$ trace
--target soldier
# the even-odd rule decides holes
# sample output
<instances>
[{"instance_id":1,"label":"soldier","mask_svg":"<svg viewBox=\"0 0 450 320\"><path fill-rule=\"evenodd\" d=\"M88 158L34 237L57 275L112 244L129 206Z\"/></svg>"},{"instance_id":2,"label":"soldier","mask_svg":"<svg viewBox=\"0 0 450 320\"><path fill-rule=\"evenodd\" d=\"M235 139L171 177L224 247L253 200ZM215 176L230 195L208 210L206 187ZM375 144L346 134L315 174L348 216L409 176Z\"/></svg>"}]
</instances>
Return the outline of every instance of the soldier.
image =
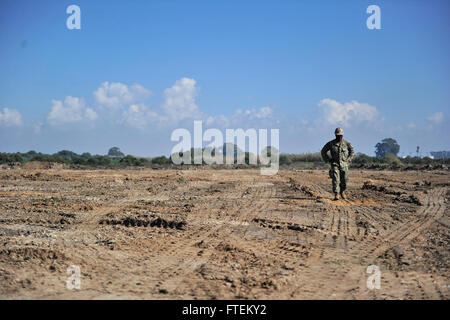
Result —
<instances>
[{"instance_id":1,"label":"soldier","mask_svg":"<svg viewBox=\"0 0 450 320\"><path fill-rule=\"evenodd\" d=\"M332 164L329 173L332 180L332 186L335 197L334 200L338 200L339 191L342 199L347 199L345 192L348 179L348 163L352 160L354 153L354 149L350 142L343 139L344 132L342 128L336 128L335 133L336 139L328 142L321 150L321 155L324 161ZM329 150L331 154L331 159L327 153Z\"/></svg>"}]
</instances>

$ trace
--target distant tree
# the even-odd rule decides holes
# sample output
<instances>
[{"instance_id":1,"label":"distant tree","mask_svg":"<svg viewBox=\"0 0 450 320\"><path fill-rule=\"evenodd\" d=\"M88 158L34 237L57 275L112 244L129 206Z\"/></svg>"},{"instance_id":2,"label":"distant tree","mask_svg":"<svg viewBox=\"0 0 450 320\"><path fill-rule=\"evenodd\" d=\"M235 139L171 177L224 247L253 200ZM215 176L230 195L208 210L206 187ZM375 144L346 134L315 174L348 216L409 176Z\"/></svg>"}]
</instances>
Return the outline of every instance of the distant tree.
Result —
<instances>
[{"instance_id":1,"label":"distant tree","mask_svg":"<svg viewBox=\"0 0 450 320\"><path fill-rule=\"evenodd\" d=\"M276 154L279 153L278 149L274 147L270 146L267 146L267 147L263 149L261 153L265 155L267 155L267 157L271 157L272 153Z\"/></svg>"},{"instance_id":2,"label":"distant tree","mask_svg":"<svg viewBox=\"0 0 450 320\"><path fill-rule=\"evenodd\" d=\"M383 158L385 155L390 154L397 156L398 153L400 149L400 147L397 142L397 141L391 138L386 138L381 141L381 142L377 143L375 147L376 149L375 153L377 158Z\"/></svg>"},{"instance_id":3,"label":"distant tree","mask_svg":"<svg viewBox=\"0 0 450 320\"><path fill-rule=\"evenodd\" d=\"M170 163L170 161L167 157L163 155L163 156L152 158L151 161L152 164L158 164L162 165Z\"/></svg>"},{"instance_id":4,"label":"distant tree","mask_svg":"<svg viewBox=\"0 0 450 320\"><path fill-rule=\"evenodd\" d=\"M239 148L236 144L230 143L224 143L222 147L222 153L225 157L227 155L227 151L229 150L233 152L233 158L236 159L237 159L238 155L244 153L244 151Z\"/></svg>"},{"instance_id":5,"label":"distant tree","mask_svg":"<svg viewBox=\"0 0 450 320\"><path fill-rule=\"evenodd\" d=\"M97 155L93 156L87 160L87 164L92 165L98 165L107 166L111 164L111 159L106 156Z\"/></svg>"},{"instance_id":6,"label":"distant tree","mask_svg":"<svg viewBox=\"0 0 450 320\"><path fill-rule=\"evenodd\" d=\"M110 148L108 152L108 156L115 157L123 157L125 156L124 153L122 153L118 147L114 147Z\"/></svg>"},{"instance_id":7,"label":"distant tree","mask_svg":"<svg viewBox=\"0 0 450 320\"><path fill-rule=\"evenodd\" d=\"M55 157L59 157L70 161L75 159L79 158L79 155L71 151L67 150L63 150L58 152L52 155Z\"/></svg>"},{"instance_id":8,"label":"distant tree","mask_svg":"<svg viewBox=\"0 0 450 320\"><path fill-rule=\"evenodd\" d=\"M244 161L245 164L251 164L256 165L257 163L258 157L254 154L250 152L245 152Z\"/></svg>"},{"instance_id":9,"label":"distant tree","mask_svg":"<svg viewBox=\"0 0 450 320\"><path fill-rule=\"evenodd\" d=\"M352 163L355 164L370 164L383 162L381 158L373 157L367 155L363 153L359 153L353 158Z\"/></svg>"},{"instance_id":10,"label":"distant tree","mask_svg":"<svg viewBox=\"0 0 450 320\"><path fill-rule=\"evenodd\" d=\"M401 162L399 158L395 155L392 153L388 153L383 157L383 161L384 163L393 164L401 164Z\"/></svg>"},{"instance_id":11,"label":"distant tree","mask_svg":"<svg viewBox=\"0 0 450 320\"><path fill-rule=\"evenodd\" d=\"M119 162L120 163L129 166L140 166L151 163L146 159L144 158L138 158L131 155L127 155L127 156L122 158Z\"/></svg>"},{"instance_id":12,"label":"distant tree","mask_svg":"<svg viewBox=\"0 0 450 320\"><path fill-rule=\"evenodd\" d=\"M24 162L24 160L20 154L16 153L17 154L0 153L0 163L5 163L20 162Z\"/></svg>"},{"instance_id":13,"label":"distant tree","mask_svg":"<svg viewBox=\"0 0 450 320\"><path fill-rule=\"evenodd\" d=\"M31 158L37 154L37 152L33 150L31 150L29 151L23 155L27 158Z\"/></svg>"},{"instance_id":14,"label":"distant tree","mask_svg":"<svg viewBox=\"0 0 450 320\"><path fill-rule=\"evenodd\" d=\"M279 164L282 165L288 165L292 163L292 161L287 154L281 154L279 158Z\"/></svg>"}]
</instances>

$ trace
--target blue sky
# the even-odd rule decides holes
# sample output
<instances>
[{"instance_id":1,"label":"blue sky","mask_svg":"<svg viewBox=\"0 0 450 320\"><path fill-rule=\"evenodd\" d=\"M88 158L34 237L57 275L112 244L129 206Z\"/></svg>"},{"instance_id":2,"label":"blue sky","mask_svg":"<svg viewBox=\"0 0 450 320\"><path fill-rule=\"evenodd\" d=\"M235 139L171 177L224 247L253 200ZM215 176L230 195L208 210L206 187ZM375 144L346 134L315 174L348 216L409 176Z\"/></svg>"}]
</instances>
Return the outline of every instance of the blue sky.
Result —
<instances>
[{"instance_id":1,"label":"blue sky","mask_svg":"<svg viewBox=\"0 0 450 320\"><path fill-rule=\"evenodd\" d=\"M154 1L45 1L1 0L0 8L0 152L9 152L34 150L51 153L64 149L103 154L112 146L119 146L124 153L145 156L168 154L175 143L170 141L170 134L176 128L192 128L194 120L203 120L205 128L280 128L280 151L291 153L316 152L331 138L335 127L342 126L357 151L374 155L374 144L387 137L395 138L401 146L400 155L413 154L418 144L424 152L450 149L450 72L450 18L450 1L400 1L260 1ZM81 8L81 30L68 30L66 8L73 3ZM368 30L366 8L373 3L381 8L381 30Z\"/></svg>"}]
</instances>

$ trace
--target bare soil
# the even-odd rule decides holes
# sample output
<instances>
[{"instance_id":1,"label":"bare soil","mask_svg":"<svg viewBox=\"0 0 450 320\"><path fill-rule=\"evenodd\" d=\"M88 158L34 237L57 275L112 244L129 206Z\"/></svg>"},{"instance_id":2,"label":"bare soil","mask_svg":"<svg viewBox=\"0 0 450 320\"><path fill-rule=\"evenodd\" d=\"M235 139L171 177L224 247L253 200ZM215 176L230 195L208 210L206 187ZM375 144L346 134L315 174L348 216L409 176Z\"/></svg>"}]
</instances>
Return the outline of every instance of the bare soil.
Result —
<instances>
[{"instance_id":1,"label":"bare soil","mask_svg":"<svg viewBox=\"0 0 450 320\"><path fill-rule=\"evenodd\" d=\"M55 166L28 166L0 170L0 298L7 299L322 299L450 299L449 264L449 199L450 173L446 171L377 171L351 170L347 200L332 201L331 183L326 170L280 171L276 176L261 176L259 170L215 170L204 168L185 170L76 170ZM66 287L67 269L71 264L81 268L81 290L70 290ZM368 265L377 265L382 273L380 289L369 290L366 286Z\"/></svg>"}]
</instances>

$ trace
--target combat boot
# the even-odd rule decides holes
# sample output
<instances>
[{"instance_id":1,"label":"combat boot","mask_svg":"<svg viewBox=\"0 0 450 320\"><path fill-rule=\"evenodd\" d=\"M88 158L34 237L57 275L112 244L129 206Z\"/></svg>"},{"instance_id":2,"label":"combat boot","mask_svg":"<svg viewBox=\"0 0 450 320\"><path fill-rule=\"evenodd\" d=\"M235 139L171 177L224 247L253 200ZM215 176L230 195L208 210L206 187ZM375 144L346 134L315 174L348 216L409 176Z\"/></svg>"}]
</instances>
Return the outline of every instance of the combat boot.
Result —
<instances>
[{"instance_id":1,"label":"combat boot","mask_svg":"<svg viewBox=\"0 0 450 320\"><path fill-rule=\"evenodd\" d=\"M341 191L340 194L342 199L347 200L347 197L345 191Z\"/></svg>"},{"instance_id":2,"label":"combat boot","mask_svg":"<svg viewBox=\"0 0 450 320\"><path fill-rule=\"evenodd\" d=\"M333 198L334 201L338 200L338 194L336 191L334 194L334 200Z\"/></svg>"}]
</instances>

